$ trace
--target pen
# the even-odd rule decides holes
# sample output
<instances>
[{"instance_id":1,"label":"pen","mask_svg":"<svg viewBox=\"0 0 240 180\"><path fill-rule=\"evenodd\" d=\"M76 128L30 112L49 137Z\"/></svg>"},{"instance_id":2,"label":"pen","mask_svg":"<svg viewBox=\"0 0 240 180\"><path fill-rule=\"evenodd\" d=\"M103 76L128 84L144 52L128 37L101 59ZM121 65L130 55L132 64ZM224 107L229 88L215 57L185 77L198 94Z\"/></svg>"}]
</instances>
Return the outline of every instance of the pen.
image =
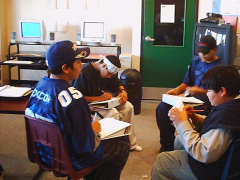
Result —
<instances>
[{"instance_id":1,"label":"pen","mask_svg":"<svg viewBox=\"0 0 240 180\"><path fill-rule=\"evenodd\" d=\"M188 110L191 112L203 112L205 110Z\"/></svg>"},{"instance_id":2,"label":"pen","mask_svg":"<svg viewBox=\"0 0 240 180\"><path fill-rule=\"evenodd\" d=\"M97 114L97 113L96 111L93 118L93 122L95 122Z\"/></svg>"}]
</instances>

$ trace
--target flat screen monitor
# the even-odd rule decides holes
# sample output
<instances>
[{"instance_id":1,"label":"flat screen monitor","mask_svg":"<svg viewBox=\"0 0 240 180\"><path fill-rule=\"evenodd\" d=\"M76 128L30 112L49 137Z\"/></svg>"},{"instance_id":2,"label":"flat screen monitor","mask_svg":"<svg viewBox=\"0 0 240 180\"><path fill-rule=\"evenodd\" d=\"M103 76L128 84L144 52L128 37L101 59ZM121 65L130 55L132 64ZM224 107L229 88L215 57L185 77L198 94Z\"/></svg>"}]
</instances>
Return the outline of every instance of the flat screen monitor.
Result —
<instances>
[{"instance_id":1,"label":"flat screen monitor","mask_svg":"<svg viewBox=\"0 0 240 180\"><path fill-rule=\"evenodd\" d=\"M42 20L19 20L19 41L30 42L43 42L43 27Z\"/></svg>"},{"instance_id":2,"label":"flat screen monitor","mask_svg":"<svg viewBox=\"0 0 240 180\"><path fill-rule=\"evenodd\" d=\"M81 40L89 43L87 44L89 45L100 45L101 43L106 41L106 27L104 22L83 22L82 27L82 35Z\"/></svg>"},{"instance_id":3,"label":"flat screen monitor","mask_svg":"<svg viewBox=\"0 0 240 180\"><path fill-rule=\"evenodd\" d=\"M214 37L216 41L218 47L217 56L224 62L229 65L233 65L236 57L236 50L237 38L235 30L233 26L228 24L224 24L220 25L211 23L196 23L195 27L193 47L193 54L198 57L198 52L197 54L196 50L197 47L201 37L206 35L210 35Z\"/></svg>"}]
</instances>

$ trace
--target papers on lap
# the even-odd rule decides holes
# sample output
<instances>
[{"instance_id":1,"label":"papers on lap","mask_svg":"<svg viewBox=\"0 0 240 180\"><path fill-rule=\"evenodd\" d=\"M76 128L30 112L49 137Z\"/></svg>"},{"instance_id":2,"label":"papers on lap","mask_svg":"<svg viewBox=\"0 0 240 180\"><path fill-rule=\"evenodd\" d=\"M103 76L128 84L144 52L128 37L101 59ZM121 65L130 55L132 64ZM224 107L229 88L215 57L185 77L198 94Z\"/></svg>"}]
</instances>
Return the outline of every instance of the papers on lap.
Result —
<instances>
[{"instance_id":1,"label":"papers on lap","mask_svg":"<svg viewBox=\"0 0 240 180\"><path fill-rule=\"evenodd\" d=\"M5 86L0 87L0 97L4 97L15 98L26 96L30 94L31 92L31 88L27 87L15 87L7 85Z\"/></svg>"},{"instance_id":2,"label":"papers on lap","mask_svg":"<svg viewBox=\"0 0 240 180\"><path fill-rule=\"evenodd\" d=\"M101 125L101 129L102 129L100 133L101 137L102 140L107 139L123 136L129 135L128 130L131 125L130 123L122 122L124 121L117 120L113 118L105 118L99 121L99 122Z\"/></svg>"},{"instance_id":3,"label":"papers on lap","mask_svg":"<svg viewBox=\"0 0 240 180\"><path fill-rule=\"evenodd\" d=\"M103 101L95 101L89 104L90 106L104 109L110 109L115 107L121 104L119 102L120 98L115 97L109 100Z\"/></svg>"},{"instance_id":4,"label":"papers on lap","mask_svg":"<svg viewBox=\"0 0 240 180\"><path fill-rule=\"evenodd\" d=\"M162 99L162 101L175 107L177 107L181 110L183 109L184 105L183 103L196 104L203 104L204 102L194 97L177 96L174 95L163 94Z\"/></svg>"}]
</instances>

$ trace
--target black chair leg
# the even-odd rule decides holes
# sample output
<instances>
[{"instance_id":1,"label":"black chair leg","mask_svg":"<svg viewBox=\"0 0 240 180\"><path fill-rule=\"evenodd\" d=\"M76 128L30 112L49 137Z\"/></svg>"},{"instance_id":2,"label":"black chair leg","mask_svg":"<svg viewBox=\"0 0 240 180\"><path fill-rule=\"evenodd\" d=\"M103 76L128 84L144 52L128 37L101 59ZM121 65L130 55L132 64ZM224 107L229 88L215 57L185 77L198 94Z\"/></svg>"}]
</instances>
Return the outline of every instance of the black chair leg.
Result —
<instances>
[{"instance_id":1,"label":"black chair leg","mask_svg":"<svg viewBox=\"0 0 240 180\"><path fill-rule=\"evenodd\" d=\"M39 167L39 169L37 173L34 177L33 180L38 180L40 178L44 171L43 169Z\"/></svg>"}]
</instances>

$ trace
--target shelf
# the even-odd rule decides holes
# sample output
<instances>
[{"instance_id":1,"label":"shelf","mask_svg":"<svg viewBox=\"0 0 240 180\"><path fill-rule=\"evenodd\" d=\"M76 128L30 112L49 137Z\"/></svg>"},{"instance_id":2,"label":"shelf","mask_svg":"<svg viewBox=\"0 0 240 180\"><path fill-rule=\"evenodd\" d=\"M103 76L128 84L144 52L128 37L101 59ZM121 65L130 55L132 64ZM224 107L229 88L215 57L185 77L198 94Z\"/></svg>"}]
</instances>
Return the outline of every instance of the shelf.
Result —
<instances>
[{"instance_id":1,"label":"shelf","mask_svg":"<svg viewBox=\"0 0 240 180\"><path fill-rule=\"evenodd\" d=\"M24 45L50 45L53 43L47 42L38 42L40 43L36 42L38 43L30 42L17 41L16 43L9 43L10 47L12 45L19 45L17 44Z\"/></svg>"},{"instance_id":2,"label":"shelf","mask_svg":"<svg viewBox=\"0 0 240 180\"><path fill-rule=\"evenodd\" d=\"M19 46L22 45L26 45L37 46L46 45L48 46L52 44L50 42L36 43L35 44L31 43L23 42L19 41L15 43L9 43L8 50L8 54L6 55L7 59L7 61L11 60L26 61L30 61L34 62L32 64L28 64L10 63L0 63L0 65L8 66L9 70L9 77L10 85L14 84L15 85L23 83L25 83L32 84L28 81L21 80L20 74L20 70L23 69L43 70L47 70L47 67L45 63L46 57L46 52L36 51L20 51ZM119 44L114 45L108 44L102 44L99 46L90 46L84 43L80 45L77 45L77 47L88 47L93 49L92 50L96 50L92 48L116 48L116 53L113 54L111 49L111 52L107 54L106 55L106 51L104 51L105 53L104 54L100 53L94 54L94 51L87 57L82 59L82 62L87 63L85 62L96 61L103 58L108 55L114 55L119 56L121 53L121 45ZM11 70L12 67L17 67L18 75L18 80L14 80L12 79ZM16 49L13 49L17 52L11 52L11 47L12 47L16 45ZM39 64L39 61L43 61L41 62Z\"/></svg>"},{"instance_id":3,"label":"shelf","mask_svg":"<svg viewBox=\"0 0 240 180\"><path fill-rule=\"evenodd\" d=\"M34 58L41 59L45 59L46 53L47 52L33 51L21 51L19 52L15 52L5 56L9 59L12 57L13 58L19 57L22 58Z\"/></svg>"},{"instance_id":4,"label":"shelf","mask_svg":"<svg viewBox=\"0 0 240 180\"><path fill-rule=\"evenodd\" d=\"M40 64L37 60L37 62L33 62L32 64L27 64L11 63L0 63L0 65L6 65L12 67L17 66L22 69L27 69L42 70L47 70L47 68L46 64L41 62Z\"/></svg>"},{"instance_id":5,"label":"shelf","mask_svg":"<svg viewBox=\"0 0 240 180\"><path fill-rule=\"evenodd\" d=\"M103 43L97 46L92 45L88 45L85 43L80 44L82 45L78 45L76 46L81 46L94 47L121 47L121 44L112 45L110 44L105 44Z\"/></svg>"}]
</instances>

